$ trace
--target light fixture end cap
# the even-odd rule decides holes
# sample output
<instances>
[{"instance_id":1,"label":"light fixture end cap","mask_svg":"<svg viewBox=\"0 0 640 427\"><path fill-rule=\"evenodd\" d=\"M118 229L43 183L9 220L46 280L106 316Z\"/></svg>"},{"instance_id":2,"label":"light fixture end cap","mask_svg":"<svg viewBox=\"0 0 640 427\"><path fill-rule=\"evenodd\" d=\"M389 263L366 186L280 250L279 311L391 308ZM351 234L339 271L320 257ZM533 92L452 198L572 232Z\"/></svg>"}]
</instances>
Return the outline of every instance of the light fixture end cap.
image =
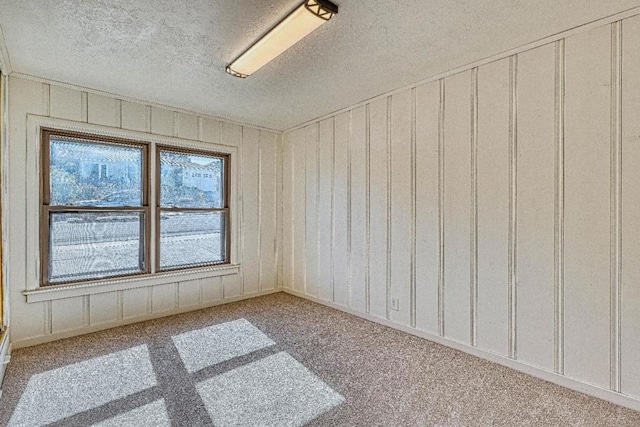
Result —
<instances>
[{"instance_id":1,"label":"light fixture end cap","mask_svg":"<svg viewBox=\"0 0 640 427\"><path fill-rule=\"evenodd\" d=\"M242 78L246 78L250 75L246 74L244 74L236 71L231 68L229 64L225 67L225 71L229 74L235 77Z\"/></svg>"}]
</instances>

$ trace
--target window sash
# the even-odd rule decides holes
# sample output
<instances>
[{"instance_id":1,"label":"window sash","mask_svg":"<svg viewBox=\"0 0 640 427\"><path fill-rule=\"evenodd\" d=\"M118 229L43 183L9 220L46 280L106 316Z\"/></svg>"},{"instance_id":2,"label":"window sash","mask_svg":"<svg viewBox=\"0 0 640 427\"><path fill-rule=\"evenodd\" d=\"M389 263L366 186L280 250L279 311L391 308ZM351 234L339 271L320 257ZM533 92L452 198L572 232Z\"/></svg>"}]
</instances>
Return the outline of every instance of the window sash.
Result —
<instances>
[{"instance_id":1,"label":"window sash","mask_svg":"<svg viewBox=\"0 0 640 427\"><path fill-rule=\"evenodd\" d=\"M231 239L230 226L231 221L229 204L230 186L230 168L229 155L202 150L187 148L162 145L156 145L156 210L155 221L156 225L155 242L155 267L157 272L162 272L191 269L196 267L190 266L161 268L160 259L161 250L160 241L161 235L160 218L161 212L221 212L225 213L224 231L225 235L225 256L223 261L200 265L197 267L202 267L227 264L230 264ZM220 208L213 208L167 207L161 207L161 189L162 185L161 176L161 156L163 152L171 152L189 155L197 155L209 157L221 158L223 162L223 178L222 198L224 207Z\"/></svg>"},{"instance_id":2,"label":"window sash","mask_svg":"<svg viewBox=\"0 0 640 427\"><path fill-rule=\"evenodd\" d=\"M49 206L51 201L50 192L51 188L50 175L50 138L57 136L90 144L93 142L97 143L128 146L141 149L142 153L141 178L142 207L149 206L149 143L141 141L137 141L76 132L62 131L46 128L42 128L41 133L42 148L41 161L41 169L42 173L40 194L43 205ZM112 207L117 208L117 206Z\"/></svg>"},{"instance_id":3,"label":"window sash","mask_svg":"<svg viewBox=\"0 0 640 427\"><path fill-rule=\"evenodd\" d=\"M40 129L41 137L41 168L40 197L41 201L40 220L40 287L61 285L122 277L137 276L151 273L151 265L150 247L151 239L151 210L149 204L149 144L145 142L83 133L44 128ZM142 232L143 236L139 251L144 267L141 272L105 276L88 279L50 282L49 274L50 256L50 214L59 212L142 212ZM101 144L121 145L140 149L142 156L140 189L142 206L104 206L50 205L51 198L50 153L52 137L59 137L88 144L94 143Z\"/></svg>"},{"instance_id":4,"label":"window sash","mask_svg":"<svg viewBox=\"0 0 640 427\"><path fill-rule=\"evenodd\" d=\"M207 209L229 209L230 178L229 165L229 155L225 154L195 149L160 145L156 145L156 207L164 209L186 209L190 210ZM222 197L223 207L211 207L201 208L185 206L173 207L165 206L161 206L161 189L162 185L161 178L161 157L163 152L170 152L187 155L195 155L221 159L223 164L222 185Z\"/></svg>"},{"instance_id":5,"label":"window sash","mask_svg":"<svg viewBox=\"0 0 640 427\"><path fill-rule=\"evenodd\" d=\"M57 206L53 207L43 206L41 220L43 224L40 237L42 257L41 260L41 282L43 286L53 286L107 279L144 275L151 272L150 252L151 222L150 207L122 207L118 208L104 207ZM50 219L52 213L86 213L89 212L100 212L104 213L115 212L137 212L141 213L142 222L141 226L142 240L139 250L139 261L142 261L143 265L142 271L134 273L118 274L98 277L87 279L75 279L71 280L50 282L49 277L49 266L51 261L49 252L50 248Z\"/></svg>"},{"instance_id":6,"label":"window sash","mask_svg":"<svg viewBox=\"0 0 640 427\"><path fill-rule=\"evenodd\" d=\"M230 210L227 208L175 208L158 208L156 211L156 246L155 261L156 271L163 272L181 270L186 270L194 268L222 265L230 263L230 251L231 249L229 228L230 220ZM224 244L225 250L225 258L221 261L203 264L200 264L196 267L187 265L185 266L161 267L161 254L162 248L160 243L161 237L160 217L162 212L221 212L225 214L224 228L225 240Z\"/></svg>"}]
</instances>

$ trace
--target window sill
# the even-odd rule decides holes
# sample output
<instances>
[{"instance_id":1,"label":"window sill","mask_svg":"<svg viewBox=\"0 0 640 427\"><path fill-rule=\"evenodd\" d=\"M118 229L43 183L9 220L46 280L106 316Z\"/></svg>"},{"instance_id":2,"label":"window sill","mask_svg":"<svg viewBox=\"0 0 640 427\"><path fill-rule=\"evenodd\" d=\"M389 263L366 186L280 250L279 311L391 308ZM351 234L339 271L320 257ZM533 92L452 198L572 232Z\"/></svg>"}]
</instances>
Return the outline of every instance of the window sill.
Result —
<instances>
[{"instance_id":1,"label":"window sill","mask_svg":"<svg viewBox=\"0 0 640 427\"><path fill-rule=\"evenodd\" d=\"M208 267L190 270L181 270L143 275L72 284L49 286L23 291L26 298L27 303L33 303L80 296L158 285L227 275L238 274L240 265L236 264Z\"/></svg>"}]
</instances>

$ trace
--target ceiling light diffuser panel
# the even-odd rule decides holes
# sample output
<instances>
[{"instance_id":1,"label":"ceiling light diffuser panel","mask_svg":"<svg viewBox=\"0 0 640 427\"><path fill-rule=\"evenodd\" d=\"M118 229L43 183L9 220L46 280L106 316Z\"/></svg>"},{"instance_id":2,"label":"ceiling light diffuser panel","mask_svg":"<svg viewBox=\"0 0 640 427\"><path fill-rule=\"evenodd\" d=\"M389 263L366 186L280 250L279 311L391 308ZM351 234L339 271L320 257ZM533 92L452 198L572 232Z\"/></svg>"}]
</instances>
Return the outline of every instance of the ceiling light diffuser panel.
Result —
<instances>
[{"instance_id":1,"label":"ceiling light diffuser panel","mask_svg":"<svg viewBox=\"0 0 640 427\"><path fill-rule=\"evenodd\" d=\"M246 50L237 58L226 67L226 71L230 74L237 77L246 78L288 49L338 13L338 6L327 0L306 0L301 4Z\"/></svg>"}]
</instances>

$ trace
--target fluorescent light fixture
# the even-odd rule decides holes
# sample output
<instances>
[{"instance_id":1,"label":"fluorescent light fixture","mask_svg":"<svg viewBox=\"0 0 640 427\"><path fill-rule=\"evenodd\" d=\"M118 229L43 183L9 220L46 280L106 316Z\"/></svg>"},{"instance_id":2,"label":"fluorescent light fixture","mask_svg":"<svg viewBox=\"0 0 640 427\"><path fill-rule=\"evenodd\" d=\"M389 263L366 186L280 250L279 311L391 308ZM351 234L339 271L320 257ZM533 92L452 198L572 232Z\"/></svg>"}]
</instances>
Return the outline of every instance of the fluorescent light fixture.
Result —
<instances>
[{"instance_id":1,"label":"fluorescent light fixture","mask_svg":"<svg viewBox=\"0 0 640 427\"><path fill-rule=\"evenodd\" d=\"M327 0L306 0L301 4L246 50L237 58L226 67L226 71L230 74L237 77L246 78L278 56L338 13L338 6Z\"/></svg>"}]
</instances>

